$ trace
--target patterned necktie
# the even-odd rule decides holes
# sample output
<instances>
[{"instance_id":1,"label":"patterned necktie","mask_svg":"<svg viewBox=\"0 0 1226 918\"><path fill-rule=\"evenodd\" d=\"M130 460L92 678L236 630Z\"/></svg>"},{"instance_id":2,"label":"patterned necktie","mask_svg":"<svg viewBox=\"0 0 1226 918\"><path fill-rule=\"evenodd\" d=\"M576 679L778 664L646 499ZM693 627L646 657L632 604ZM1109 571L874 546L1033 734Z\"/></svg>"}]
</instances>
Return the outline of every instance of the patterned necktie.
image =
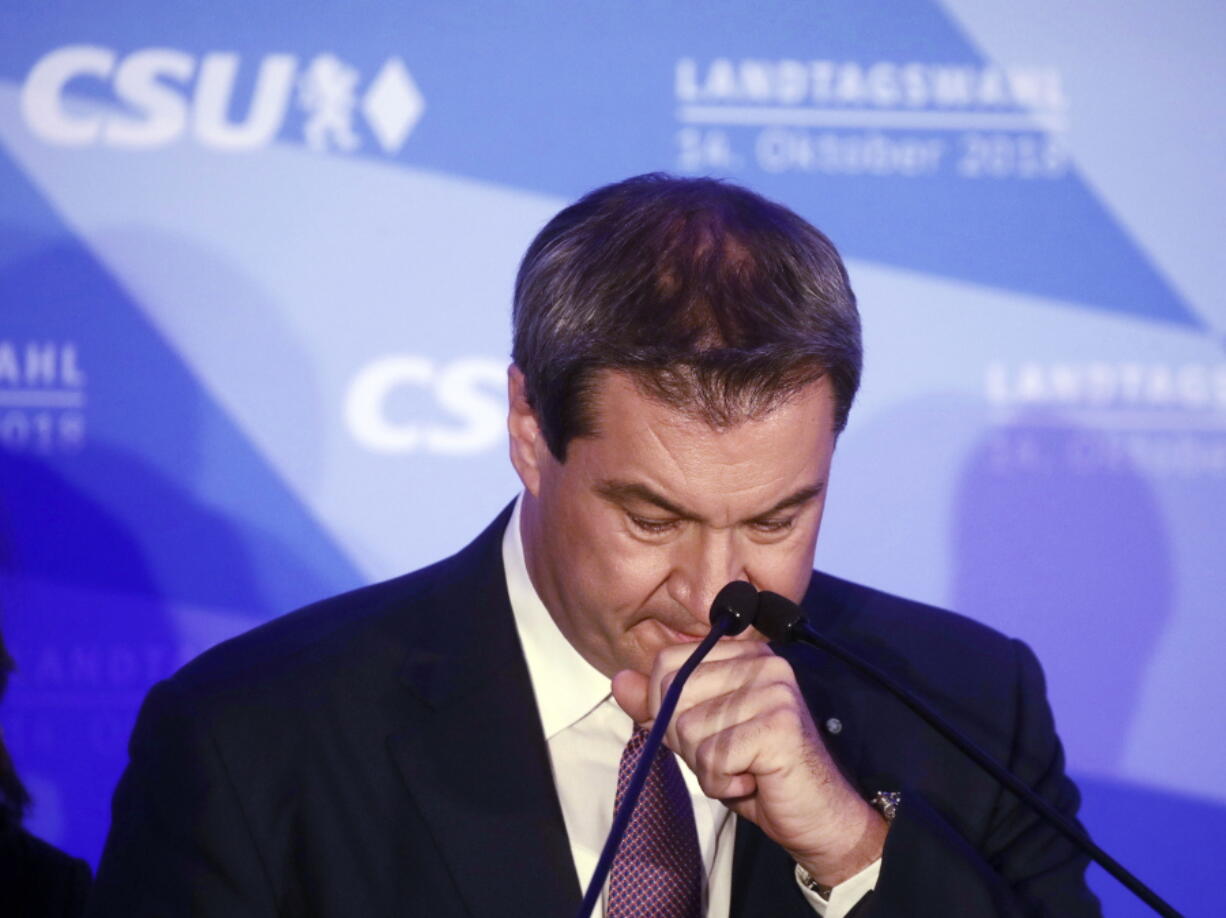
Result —
<instances>
[{"instance_id":1,"label":"patterned necktie","mask_svg":"<svg viewBox=\"0 0 1226 918\"><path fill-rule=\"evenodd\" d=\"M702 918L702 864L691 800L673 753L661 744L652 764L641 794L611 868L606 918ZM641 758L648 731L637 727L621 757L614 810L619 809L635 768Z\"/></svg>"}]
</instances>

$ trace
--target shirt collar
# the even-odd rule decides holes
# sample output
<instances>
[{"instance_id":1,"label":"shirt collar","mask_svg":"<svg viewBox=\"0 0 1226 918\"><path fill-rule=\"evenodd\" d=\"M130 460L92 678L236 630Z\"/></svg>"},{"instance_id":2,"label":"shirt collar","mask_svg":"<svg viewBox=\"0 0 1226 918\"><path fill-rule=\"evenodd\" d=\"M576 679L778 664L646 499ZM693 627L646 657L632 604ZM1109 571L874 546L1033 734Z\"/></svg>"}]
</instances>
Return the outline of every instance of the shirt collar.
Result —
<instances>
[{"instance_id":1,"label":"shirt collar","mask_svg":"<svg viewBox=\"0 0 1226 918\"><path fill-rule=\"evenodd\" d=\"M523 498L522 492L516 502L502 540L502 553L508 593L518 635L526 660L546 740L580 720L607 699L611 693L610 680L585 660L563 635L534 587L526 566L521 530L521 510Z\"/></svg>"}]
</instances>

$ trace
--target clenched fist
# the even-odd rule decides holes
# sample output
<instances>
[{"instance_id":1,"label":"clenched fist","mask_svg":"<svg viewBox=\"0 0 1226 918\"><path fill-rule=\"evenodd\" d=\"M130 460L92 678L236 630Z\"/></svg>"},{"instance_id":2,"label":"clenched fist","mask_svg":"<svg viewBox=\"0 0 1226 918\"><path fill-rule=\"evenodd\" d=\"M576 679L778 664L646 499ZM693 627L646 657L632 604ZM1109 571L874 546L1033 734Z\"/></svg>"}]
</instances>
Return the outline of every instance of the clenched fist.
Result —
<instances>
[{"instance_id":1,"label":"clenched fist","mask_svg":"<svg viewBox=\"0 0 1226 918\"><path fill-rule=\"evenodd\" d=\"M842 775L819 736L789 664L761 642L720 641L685 684L664 742L687 762L707 796L721 800L737 815L752 821L802 865L819 884L834 887L880 857L888 827L882 816L862 799ZM675 674L693 650L692 643L666 647L658 654L650 676L626 669L613 678L613 693L620 707L639 724L650 727Z\"/></svg>"}]
</instances>

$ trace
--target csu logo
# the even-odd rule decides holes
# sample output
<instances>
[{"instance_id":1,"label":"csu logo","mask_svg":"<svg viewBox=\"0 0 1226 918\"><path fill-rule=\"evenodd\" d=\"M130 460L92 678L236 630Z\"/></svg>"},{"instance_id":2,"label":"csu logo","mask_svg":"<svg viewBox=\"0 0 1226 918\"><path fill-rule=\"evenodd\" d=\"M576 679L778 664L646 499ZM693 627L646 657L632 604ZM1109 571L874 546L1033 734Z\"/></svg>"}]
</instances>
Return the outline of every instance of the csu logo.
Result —
<instances>
[{"instance_id":1,"label":"csu logo","mask_svg":"<svg viewBox=\"0 0 1226 918\"><path fill-rule=\"evenodd\" d=\"M34 64L21 90L21 111L32 134L49 143L64 146L102 146L131 149L157 148L189 136L205 147L227 151L247 151L265 147L280 134L295 106L302 114L302 138L311 149L351 152L363 145L358 125L359 115L385 154L396 154L422 116L426 103L403 62L397 57L388 58L359 94L360 72L331 53L319 54L304 65L292 54L265 55L254 69L254 82L245 109L234 93L244 63L236 53L214 51L199 56L169 48L144 48L121 57L113 49L91 45L71 45L51 51ZM109 90L114 106L96 103L100 88Z\"/></svg>"},{"instance_id":2,"label":"csu logo","mask_svg":"<svg viewBox=\"0 0 1226 918\"><path fill-rule=\"evenodd\" d=\"M443 455L469 455L481 453L505 441L506 397L506 361L483 357L464 357L440 364L424 356L411 354L388 354L361 367L351 380L344 400L344 419L350 435L364 448L375 453L400 454L420 451ZM396 403L415 394L424 395L435 410L407 413Z\"/></svg>"}]
</instances>

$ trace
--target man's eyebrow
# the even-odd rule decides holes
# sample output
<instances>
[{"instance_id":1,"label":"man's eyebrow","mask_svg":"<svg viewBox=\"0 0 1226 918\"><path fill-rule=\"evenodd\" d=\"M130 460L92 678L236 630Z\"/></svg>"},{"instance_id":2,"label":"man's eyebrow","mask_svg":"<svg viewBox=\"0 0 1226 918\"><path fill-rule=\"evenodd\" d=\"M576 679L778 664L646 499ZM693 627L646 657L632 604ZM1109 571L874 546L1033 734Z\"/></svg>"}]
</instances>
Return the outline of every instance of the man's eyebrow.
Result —
<instances>
[{"instance_id":1,"label":"man's eyebrow","mask_svg":"<svg viewBox=\"0 0 1226 918\"><path fill-rule=\"evenodd\" d=\"M642 483L613 480L602 480L595 485L594 491L606 500L623 505L632 501L640 501L651 504L678 518L703 522L700 516L681 507ZM800 489L784 498L767 510L751 518L746 522L753 522L767 519L779 513L808 502L821 494L824 488L824 481Z\"/></svg>"},{"instance_id":2,"label":"man's eyebrow","mask_svg":"<svg viewBox=\"0 0 1226 918\"><path fill-rule=\"evenodd\" d=\"M824 488L824 482L819 482L812 485L802 488L778 502L768 510L753 517L751 521L763 520L781 512L806 503L820 495Z\"/></svg>"},{"instance_id":3,"label":"man's eyebrow","mask_svg":"<svg viewBox=\"0 0 1226 918\"><path fill-rule=\"evenodd\" d=\"M684 509L642 483L622 481L615 480L602 480L595 485L594 490L598 495L614 503L623 504L633 501L640 501L652 504L679 518L698 521L700 517Z\"/></svg>"}]
</instances>

